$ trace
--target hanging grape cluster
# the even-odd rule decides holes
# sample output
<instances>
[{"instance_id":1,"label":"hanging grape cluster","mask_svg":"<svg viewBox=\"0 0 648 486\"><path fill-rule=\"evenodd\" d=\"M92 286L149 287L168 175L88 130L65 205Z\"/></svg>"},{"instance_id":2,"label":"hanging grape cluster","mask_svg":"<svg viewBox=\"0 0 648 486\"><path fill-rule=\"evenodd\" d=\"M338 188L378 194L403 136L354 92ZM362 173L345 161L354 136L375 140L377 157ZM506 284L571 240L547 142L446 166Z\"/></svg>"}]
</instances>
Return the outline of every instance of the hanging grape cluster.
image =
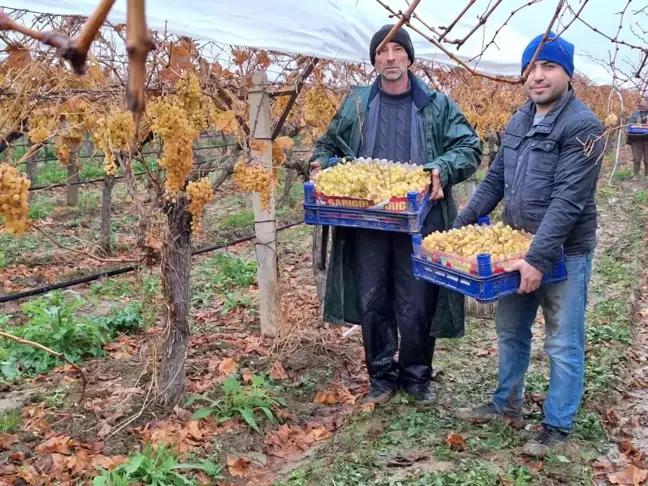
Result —
<instances>
[{"instance_id":1,"label":"hanging grape cluster","mask_svg":"<svg viewBox=\"0 0 648 486\"><path fill-rule=\"evenodd\" d=\"M64 103L60 108L59 115L64 122L61 127L61 134L68 145L73 145L81 143L87 131L94 131L99 120L95 107L81 97L73 97Z\"/></svg>"},{"instance_id":2,"label":"hanging grape cluster","mask_svg":"<svg viewBox=\"0 0 648 486\"><path fill-rule=\"evenodd\" d=\"M48 139L51 136L58 118L57 114L55 113L56 109L53 107L45 107L34 110L29 116L29 131L27 135L31 142L36 143L42 143Z\"/></svg>"},{"instance_id":3,"label":"hanging grape cluster","mask_svg":"<svg viewBox=\"0 0 648 486\"><path fill-rule=\"evenodd\" d=\"M309 89L305 96L304 111L304 118L307 124L321 131L326 129L337 110L338 99L332 93L328 93L324 88L320 87Z\"/></svg>"},{"instance_id":4,"label":"hanging grape cluster","mask_svg":"<svg viewBox=\"0 0 648 486\"><path fill-rule=\"evenodd\" d=\"M121 151L130 151L135 134L135 126L132 115L126 111L121 109L115 111L107 117L103 118L98 121L96 131L94 135L95 143L100 147L104 154L104 170L107 175L115 175L117 171L116 159L114 153Z\"/></svg>"},{"instance_id":5,"label":"hanging grape cluster","mask_svg":"<svg viewBox=\"0 0 648 486\"><path fill-rule=\"evenodd\" d=\"M262 209L268 209L269 205L271 192L272 176L269 172L259 165L251 164L247 164L242 161L238 161L235 165L232 179L238 188L245 192L254 192L259 194L261 206Z\"/></svg>"},{"instance_id":6,"label":"hanging grape cluster","mask_svg":"<svg viewBox=\"0 0 648 486\"><path fill-rule=\"evenodd\" d=\"M197 181L190 181L187 186L187 194L189 201L189 210L192 215L191 227L193 233L198 233L201 231L202 213L206 204L212 199L214 194L211 182L208 178L205 177Z\"/></svg>"},{"instance_id":7,"label":"hanging grape cluster","mask_svg":"<svg viewBox=\"0 0 648 486\"><path fill-rule=\"evenodd\" d=\"M29 187L32 182L14 168L6 164L0 164L0 215L2 215L5 221L5 225L8 233L18 236L22 235L27 227L28 201Z\"/></svg>"},{"instance_id":8,"label":"hanging grape cluster","mask_svg":"<svg viewBox=\"0 0 648 486\"><path fill-rule=\"evenodd\" d=\"M177 104L183 108L189 121L194 128L201 132L206 131L218 116L219 111L211 98L202 92L199 80L194 72L188 72L176 83L177 95L177 101L171 97L172 103Z\"/></svg>"},{"instance_id":9,"label":"hanging grape cluster","mask_svg":"<svg viewBox=\"0 0 648 486\"><path fill-rule=\"evenodd\" d=\"M193 144L200 134L192 125L188 118L184 109L173 102L173 98L159 98L150 103L149 112L151 120L151 128L154 133L162 138L164 145L163 157L157 163L167 171L165 183L166 190L171 197L175 197L184 187L186 179L192 173L194 156L193 151Z\"/></svg>"},{"instance_id":10,"label":"hanging grape cluster","mask_svg":"<svg viewBox=\"0 0 648 486\"><path fill-rule=\"evenodd\" d=\"M62 165L67 166L69 162L70 154L70 149L68 145L60 138L55 145L55 150L57 158Z\"/></svg>"}]
</instances>

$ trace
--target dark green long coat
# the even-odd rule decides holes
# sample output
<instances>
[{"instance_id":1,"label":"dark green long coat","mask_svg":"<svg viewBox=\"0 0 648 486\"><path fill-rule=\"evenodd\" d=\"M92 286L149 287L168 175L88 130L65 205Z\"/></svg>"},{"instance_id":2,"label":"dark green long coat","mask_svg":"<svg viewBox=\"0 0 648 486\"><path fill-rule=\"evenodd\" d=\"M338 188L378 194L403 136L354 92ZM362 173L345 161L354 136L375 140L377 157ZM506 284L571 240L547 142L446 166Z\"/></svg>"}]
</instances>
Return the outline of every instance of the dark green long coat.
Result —
<instances>
[{"instance_id":1,"label":"dark green long coat","mask_svg":"<svg viewBox=\"0 0 648 486\"><path fill-rule=\"evenodd\" d=\"M458 212L452 197L451 186L462 182L475 172L480 163L481 155L479 138L454 101L445 95L426 86L409 72L413 100L423 133L428 162L424 166L427 170L438 169L444 190L445 197L440 203L445 230L449 229ZM358 157L362 142L362 129L369 107L379 91L378 82L369 87L353 87L331 122L326 134L318 140L311 160L320 162L322 168L326 168L329 157ZM355 279L350 262L351 248L347 241L345 227L334 228L332 252L328 271L326 294L324 306L324 317L328 322L359 324L359 310ZM435 313L431 327L431 336L453 338L464 336L464 296L441 288Z\"/></svg>"}]
</instances>

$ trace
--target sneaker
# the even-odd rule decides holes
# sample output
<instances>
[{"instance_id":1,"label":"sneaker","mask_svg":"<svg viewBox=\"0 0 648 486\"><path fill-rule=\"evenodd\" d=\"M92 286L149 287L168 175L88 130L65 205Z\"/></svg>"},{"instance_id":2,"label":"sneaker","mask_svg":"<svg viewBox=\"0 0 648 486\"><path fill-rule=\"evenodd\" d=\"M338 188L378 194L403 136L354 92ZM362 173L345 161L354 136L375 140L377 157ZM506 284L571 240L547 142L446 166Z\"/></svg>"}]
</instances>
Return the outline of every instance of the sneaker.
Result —
<instances>
[{"instance_id":1,"label":"sneaker","mask_svg":"<svg viewBox=\"0 0 648 486\"><path fill-rule=\"evenodd\" d=\"M455 411L455 417L473 424L484 424L492 421L501 420L506 420L513 428L520 428L524 425L522 417L518 416L503 414L498 411L492 402L473 408L460 408Z\"/></svg>"},{"instance_id":2,"label":"sneaker","mask_svg":"<svg viewBox=\"0 0 648 486\"><path fill-rule=\"evenodd\" d=\"M417 405L428 405L433 404L436 400L436 394L430 383L412 383L414 384L403 385L403 391L413 398Z\"/></svg>"},{"instance_id":3,"label":"sneaker","mask_svg":"<svg viewBox=\"0 0 648 486\"><path fill-rule=\"evenodd\" d=\"M383 405L390 401L396 393L396 386L389 383L379 382L375 382L371 384L371 387L367 395L364 397L363 402L366 403L372 402L378 405Z\"/></svg>"},{"instance_id":4,"label":"sneaker","mask_svg":"<svg viewBox=\"0 0 648 486\"><path fill-rule=\"evenodd\" d=\"M523 454L540 458L548 455L551 450L557 446L567 443L569 434L551 426L543 424L542 428L535 438L528 441L524 446L522 450Z\"/></svg>"}]
</instances>

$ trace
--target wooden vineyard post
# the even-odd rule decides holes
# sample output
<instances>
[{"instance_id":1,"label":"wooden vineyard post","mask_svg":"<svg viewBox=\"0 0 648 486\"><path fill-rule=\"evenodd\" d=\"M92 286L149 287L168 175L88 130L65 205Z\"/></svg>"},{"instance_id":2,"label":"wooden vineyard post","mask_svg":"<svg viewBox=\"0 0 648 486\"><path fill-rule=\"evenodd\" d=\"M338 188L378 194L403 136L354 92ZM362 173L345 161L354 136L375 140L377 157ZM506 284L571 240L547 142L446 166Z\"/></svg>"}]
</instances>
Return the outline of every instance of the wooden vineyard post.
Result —
<instances>
[{"instance_id":1,"label":"wooden vineyard post","mask_svg":"<svg viewBox=\"0 0 648 486\"><path fill-rule=\"evenodd\" d=\"M256 251L258 272L261 331L263 335L276 338L278 305L277 300L277 263L276 240L275 203L274 185L272 186L269 202L269 206L266 210L261 208L259 195L254 192L252 196L255 219ZM263 168L272 173L272 129L271 120L270 97L267 91L268 81L266 72L258 72L253 75L252 79L254 86L249 93L249 117L250 137L259 142L266 148L263 153L252 150L252 156L261 161Z\"/></svg>"},{"instance_id":2,"label":"wooden vineyard post","mask_svg":"<svg viewBox=\"0 0 648 486\"><path fill-rule=\"evenodd\" d=\"M66 181L67 185L66 187L67 199L67 206L74 207L78 205L79 191L79 172L80 150L80 143L69 143L70 154L67 168L68 170L68 177Z\"/></svg>"},{"instance_id":3,"label":"wooden vineyard post","mask_svg":"<svg viewBox=\"0 0 648 486\"><path fill-rule=\"evenodd\" d=\"M26 164L26 174L29 180L31 181L32 185L35 185L35 178L36 166L37 152L28 157ZM34 144L27 137L27 151L29 151Z\"/></svg>"}]
</instances>

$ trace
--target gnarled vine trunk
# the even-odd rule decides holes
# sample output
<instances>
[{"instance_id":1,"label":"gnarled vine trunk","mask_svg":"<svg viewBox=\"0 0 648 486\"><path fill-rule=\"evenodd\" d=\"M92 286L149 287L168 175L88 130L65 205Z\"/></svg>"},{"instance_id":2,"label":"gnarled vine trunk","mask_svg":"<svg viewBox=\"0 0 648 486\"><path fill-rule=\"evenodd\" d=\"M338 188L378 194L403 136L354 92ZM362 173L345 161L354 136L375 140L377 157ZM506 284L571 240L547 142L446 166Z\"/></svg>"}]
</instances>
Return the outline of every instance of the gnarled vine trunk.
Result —
<instances>
[{"instance_id":1,"label":"gnarled vine trunk","mask_svg":"<svg viewBox=\"0 0 648 486\"><path fill-rule=\"evenodd\" d=\"M159 385L161 403L171 409L184 398L186 387L185 363L190 331L188 318L189 314L191 282L190 278L191 264L191 216L187 208L187 201L180 197L175 204L170 205L167 213L168 227L168 234L164 241L161 266L163 292L165 304L165 316L166 328L162 351Z\"/></svg>"}]
</instances>

